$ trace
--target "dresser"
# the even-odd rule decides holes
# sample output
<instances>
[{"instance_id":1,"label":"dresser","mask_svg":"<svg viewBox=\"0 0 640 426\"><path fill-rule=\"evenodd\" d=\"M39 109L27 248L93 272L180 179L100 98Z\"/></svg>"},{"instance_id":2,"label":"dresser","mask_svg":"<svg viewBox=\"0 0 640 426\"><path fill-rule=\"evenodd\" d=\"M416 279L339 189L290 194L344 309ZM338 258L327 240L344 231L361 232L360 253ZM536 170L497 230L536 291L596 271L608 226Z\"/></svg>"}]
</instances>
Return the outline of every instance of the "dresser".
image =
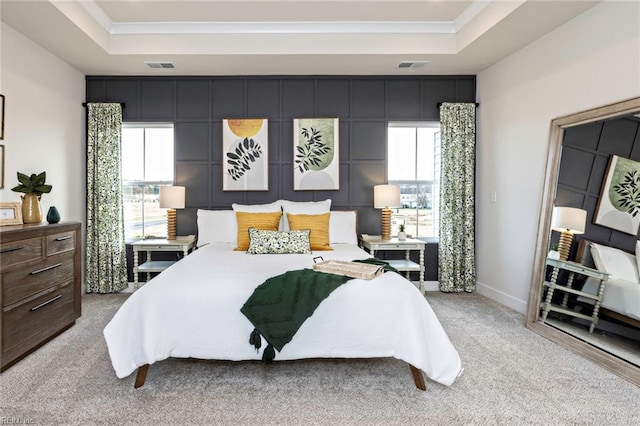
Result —
<instances>
[{"instance_id":1,"label":"dresser","mask_svg":"<svg viewBox=\"0 0 640 426\"><path fill-rule=\"evenodd\" d=\"M4 226L0 227L0 302L1 306L0 323L0 371L3 371L40 346L70 327L81 314L81 290L80 223L67 222L55 224L35 224Z\"/></svg>"}]
</instances>

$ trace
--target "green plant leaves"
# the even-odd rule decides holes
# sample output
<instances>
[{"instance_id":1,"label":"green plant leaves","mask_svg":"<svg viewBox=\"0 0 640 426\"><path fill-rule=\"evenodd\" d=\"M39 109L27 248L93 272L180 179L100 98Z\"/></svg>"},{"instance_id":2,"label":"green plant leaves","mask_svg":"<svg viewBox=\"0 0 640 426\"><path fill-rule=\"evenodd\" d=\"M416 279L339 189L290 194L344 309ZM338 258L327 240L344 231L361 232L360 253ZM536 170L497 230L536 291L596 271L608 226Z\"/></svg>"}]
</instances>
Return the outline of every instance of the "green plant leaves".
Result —
<instances>
[{"instance_id":1,"label":"green plant leaves","mask_svg":"<svg viewBox=\"0 0 640 426\"><path fill-rule=\"evenodd\" d=\"M637 170L633 170L627 172L621 181L612 187L613 191L619 196L618 205L633 217L637 217L640 212L640 174Z\"/></svg>"},{"instance_id":2,"label":"green plant leaves","mask_svg":"<svg viewBox=\"0 0 640 426\"><path fill-rule=\"evenodd\" d=\"M226 153L228 167L227 172L235 182L251 169L251 163L254 163L262 154L262 149L260 145L251 138L245 138L242 140L238 141L237 146L233 150Z\"/></svg>"},{"instance_id":3,"label":"green plant leaves","mask_svg":"<svg viewBox=\"0 0 640 426\"><path fill-rule=\"evenodd\" d=\"M326 144L322 142L322 135L320 131L311 127L308 129L302 127L301 134L306 141L301 145L297 145L296 148L295 163L300 173L310 170L312 165L318 167L322 163L323 159L322 157L331 151L331 148Z\"/></svg>"},{"instance_id":4,"label":"green plant leaves","mask_svg":"<svg viewBox=\"0 0 640 426\"><path fill-rule=\"evenodd\" d=\"M46 172L42 172L39 174L32 174L29 176L23 173L17 172L17 178L20 184L11 189L15 192L29 193L33 193L38 196L42 195L44 193L48 193L52 190L52 186L45 184L46 180Z\"/></svg>"}]
</instances>

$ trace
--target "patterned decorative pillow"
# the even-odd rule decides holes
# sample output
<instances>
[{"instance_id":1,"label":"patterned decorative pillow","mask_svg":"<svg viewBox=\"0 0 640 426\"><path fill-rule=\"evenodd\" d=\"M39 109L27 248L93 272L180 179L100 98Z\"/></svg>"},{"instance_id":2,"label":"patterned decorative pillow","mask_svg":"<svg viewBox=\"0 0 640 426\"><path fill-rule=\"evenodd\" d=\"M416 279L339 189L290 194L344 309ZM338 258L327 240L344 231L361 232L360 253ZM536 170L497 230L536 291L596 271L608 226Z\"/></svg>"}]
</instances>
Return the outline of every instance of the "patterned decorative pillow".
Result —
<instances>
[{"instance_id":1,"label":"patterned decorative pillow","mask_svg":"<svg viewBox=\"0 0 640 426\"><path fill-rule=\"evenodd\" d=\"M248 228L250 241L247 254L290 254L294 253L303 254L311 254L310 241L310 230L280 231L261 230L254 228Z\"/></svg>"}]
</instances>

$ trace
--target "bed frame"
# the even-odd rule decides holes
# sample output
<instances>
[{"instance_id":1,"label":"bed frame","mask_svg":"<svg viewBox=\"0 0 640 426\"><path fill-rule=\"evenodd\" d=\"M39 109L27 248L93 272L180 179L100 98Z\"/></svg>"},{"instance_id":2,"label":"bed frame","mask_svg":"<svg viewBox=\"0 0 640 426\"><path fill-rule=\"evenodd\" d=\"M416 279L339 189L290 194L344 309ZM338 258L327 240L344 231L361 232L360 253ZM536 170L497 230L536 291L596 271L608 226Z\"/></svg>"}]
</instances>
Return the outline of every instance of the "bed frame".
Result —
<instances>
[{"instance_id":1,"label":"bed frame","mask_svg":"<svg viewBox=\"0 0 640 426\"><path fill-rule=\"evenodd\" d=\"M413 379L415 385L419 390L426 391L426 385L424 377L423 372L419 369L408 363ZM134 388L139 388L144 385L149 368L150 364L146 364L138 368L134 385Z\"/></svg>"},{"instance_id":2,"label":"bed frame","mask_svg":"<svg viewBox=\"0 0 640 426\"><path fill-rule=\"evenodd\" d=\"M590 246L591 241L583 239L580 239L578 243L575 259L575 261L591 268L595 268L595 264L591 255ZM640 321L617 312L600 306L598 317L607 317L624 323L633 327L640 328Z\"/></svg>"}]
</instances>

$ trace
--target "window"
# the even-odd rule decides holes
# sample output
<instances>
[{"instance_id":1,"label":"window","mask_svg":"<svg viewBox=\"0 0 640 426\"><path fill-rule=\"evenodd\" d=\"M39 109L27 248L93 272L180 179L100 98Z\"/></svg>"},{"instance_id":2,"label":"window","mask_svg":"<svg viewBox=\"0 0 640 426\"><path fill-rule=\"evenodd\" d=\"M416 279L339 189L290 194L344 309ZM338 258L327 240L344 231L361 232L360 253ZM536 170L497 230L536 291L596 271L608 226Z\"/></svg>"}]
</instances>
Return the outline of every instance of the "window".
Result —
<instances>
[{"instance_id":1,"label":"window","mask_svg":"<svg viewBox=\"0 0 640 426\"><path fill-rule=\"evenodd\" d=\"M125 239L128 241L152 237L166 237L166 209L159 208L159 186L173 185L174 173L174 133L172 124L138 124L124 123L122 131L122 154L123 200L125 231Z\"/></svg>"},{"instance_id":2,"label":"window","mask_svg":"<svg viewBox=\"0 0 640 426\"><path fill-rule=\"evenodd\" d=\"M434 123L389 123L388 132L388 183L400 185L401 201L402 206L392 218L392 235L397 234L400 223L405 223L405 232L414 237L438 237L438 209L440 165L440 123Z\"/></svg>"}]
</instances>

